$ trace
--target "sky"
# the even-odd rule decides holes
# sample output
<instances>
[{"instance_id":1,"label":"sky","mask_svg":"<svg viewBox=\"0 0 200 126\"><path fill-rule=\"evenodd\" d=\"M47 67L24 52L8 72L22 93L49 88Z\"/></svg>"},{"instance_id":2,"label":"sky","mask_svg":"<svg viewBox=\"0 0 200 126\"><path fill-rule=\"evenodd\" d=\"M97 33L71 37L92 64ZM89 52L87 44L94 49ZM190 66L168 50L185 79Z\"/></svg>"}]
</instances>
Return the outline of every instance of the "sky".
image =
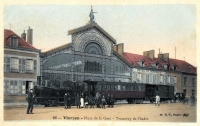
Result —
<instances>
[{"instance_id":1,"label":"sky","mask_svg":"<svg viewBox=\"0 0 200 126\"><path fill-rule=\"evenodd\" d=\"M196 66L196 25L197 21L196 14L196 6L193 4L173 4L155 5L148 4L150 5L93 5L93 11L95 11L95 22L117 40L117 43L124 43L124 51L142 55L143 51L154 50L156 58L160 50L161 53L169 53L170 58L175 58L175 46L176 48L176 59L184 60L193 65ZM20 36L25 29L26 33L29 26L33 29L33 46L39 49L43 52L51 49L71 42L71 37L68 33L68 31L85 25L89 20L89 15L91 7L90 5L6 5L4 8L4 29L10 29Z\"/></svg>"}]
</instances>

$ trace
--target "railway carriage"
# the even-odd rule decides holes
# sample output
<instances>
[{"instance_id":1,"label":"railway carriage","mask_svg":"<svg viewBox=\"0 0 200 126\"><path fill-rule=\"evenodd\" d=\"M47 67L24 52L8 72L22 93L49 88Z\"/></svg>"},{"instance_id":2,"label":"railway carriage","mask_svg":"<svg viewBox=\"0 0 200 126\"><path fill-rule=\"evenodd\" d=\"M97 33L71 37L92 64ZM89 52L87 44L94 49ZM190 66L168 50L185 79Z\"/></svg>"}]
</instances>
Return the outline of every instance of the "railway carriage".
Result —
<instances>
[{"instance_id":1,"label":"railway carriage","mask_svg":"<svg viewBox=\"0 0 200 126\"><path fill-rule=\"evenodd\" d=\"M164 85L137 83L117 82L107 82L103 81L97 82L89 81L85 81L85 83L77 84L74 85L78 85L73 88L66 87L64 88L54 88L37 86L36 85L34 89L36 98L35 103L40 104L47 106L63 105L64 103L64 99L63 97L65 93L66 93L70 94L71 98L71 102L73 106L75 101L74 98L77 94L84 95L84 97L88 96L92 96L94 97L97 92L106 97L109 95L113 95L116 101L117 100L127 100L128 104L135 103L142 103L145 101L150 101L152 104L155 100L155 95L159 95L161 99L161 102L164 101L172 100L174 97L174 86L168 85Z\"/></svg>"}]
</instances>

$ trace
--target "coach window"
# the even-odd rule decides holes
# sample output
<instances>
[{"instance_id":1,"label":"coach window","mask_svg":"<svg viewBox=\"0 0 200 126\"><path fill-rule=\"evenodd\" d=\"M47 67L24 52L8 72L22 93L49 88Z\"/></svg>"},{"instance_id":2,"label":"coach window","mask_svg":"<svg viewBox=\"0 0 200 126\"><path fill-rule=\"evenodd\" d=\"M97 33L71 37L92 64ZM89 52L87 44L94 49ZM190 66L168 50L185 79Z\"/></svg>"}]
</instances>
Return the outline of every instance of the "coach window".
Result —
<instances>
[{"instance_id":1,"label":"coach window","mask_svg":"<svg viewBox=\"0 0 200 126\"><path fill-rule=\"evenodd\" d=\"M113 90L113 84L110 85L110 90Z\"/></svg>"},{"instance_id":2,"label":"coach window","mask_svg":"<svg viewBox=\"0 0 200 126\"><path fill-rule=\"evenodd\" d=\"M122 90L125 91L125 85L122 85Z\"/></svg>"},{"instance_id":3,"label":"coach window","mask_svg":"<svg viewBox=\"0 0 200 126\"><path fill-rule=\"evenodd\" d=\"M118 85L115 85L114 88L114 90L118 90Z\"/></svg>"},{"instance_id":4,"label":"coach window","mask_svg":"<svg viewBox=\"0 0 200 126\"><path fill-rule=\"evenodd\" d=\"M131 89L129 90L133 91L133 85L131 85Z\"/></svg>"},{"instance_id":5,"label":"coach window","mask_svg":"<svg viewBox=\"0 0 200 126\"><path fill-rule=\"evenodd\" d=\"M141 91L145 91L145 86L143 84L141 87Z\"/></svg>"},{"instance_id":6,"label":"coach window","mask_svg":"<svg viewBox=\"0 0 200 126\"><path fill-rule=\"evenodd\" d=\"M101 90L104 90L104 84L101 84Z\"/></svg>"},{"instance_id":7,"label":"coach window","mask_svg":"<svg viewBox=\"0 0 200 126\"><path fill-rule=\"evenodd\" d=\"M107 85L105 85L105 90L107 90Z\"/></svg>"},{"instance_id":8,"label":"coach window","mask_svg":"<svg viewBox=\"0 0 200 126\"><path fill-rule=\"evenodd\" d=\"M101 90L101 84L98 85L98 90Z\"/></svg>"},{"instance_id":9,"label":"coach window","mask_svg":"<svg viewBox=\"0 0 200 126\"><path fill-rule=\"evenodd\" d=\"M111 90L111 85L108 85L108 90Z\"/></svg>"},{"instance_id":10,"label":"coach window","mask_svg":"<svg viewBox=\"0 0 200 126\"><path fill-rule=\"evenodd\" d=\"M118 90L121 90L121 85L118 85Z\"/></svg>"}]
</instances>

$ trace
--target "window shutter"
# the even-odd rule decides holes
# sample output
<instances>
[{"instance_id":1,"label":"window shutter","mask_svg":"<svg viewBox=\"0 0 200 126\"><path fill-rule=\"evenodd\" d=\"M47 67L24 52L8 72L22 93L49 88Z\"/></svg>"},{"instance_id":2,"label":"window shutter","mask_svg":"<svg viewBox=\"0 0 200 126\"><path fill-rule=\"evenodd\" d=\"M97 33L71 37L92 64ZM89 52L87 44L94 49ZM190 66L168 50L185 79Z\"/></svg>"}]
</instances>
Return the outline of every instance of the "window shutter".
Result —
<instances>
[{"instance_id":1,"label":"window shutter","mask_svg":"<svg viewBox=\"0 0 200 126\"><path fill-rule=\"evenodd\" d=\"M6 69L7 57L4 57L4 71L6 71Z\"/></svg>"},{"instance_id":2,"label":"window shutter","mask_svg":"<svg viewBox=\"0 0 200 126\"><path fill-rule=\"evenodd\" d=\"M15 81L14 86L14 93L18 93L18 89L17 85L18 81Z\"/></svg>"},{"instance_id":3,"label":"window shutter","mask_svg":"<svg viewBox=\"0 0 200 126\"><path fill-rule=\"evenodd\" d=\"M25 90L26 86L25 88L26 84L26 83L27 82L23 81L22 88L22 94L26 94L26 88Z\"/></svg>"},{"instance_id":4,"label":"window shutter","mask_svg":"<svg viewBox=\"0 0 200 126\"><path fill-rule=\"evenodd\" d=\"M13 81L10 81L10 93L13 93L13 85L14 85Z\"/></svg>"},{"instance_id":5,"label":"window shutter","mask_svg":"<svg viewBox=\"0 0 200 126\"><path fill-rule=\"evenodd\" d=\"M165 80L165 84L169 83L168 82L167 79L168 79L167 75L163 76L166 78L164 78Z\"/></svg>"},{"instance_id":6,"label":"window shutter","mask_svg":"<svg viewBox=\"0 0 200 126\"><path fill-rule=\"evenodd\" d=\"M37 73L37 60L34 60L34 73Z\"/></svg>"},{"instance_id":7,"label":"window shutter","mask_svg":"<svg viewBox=\"0 0 200 126\"><path fill-rule=\"evenodd\" d=\"M10 71L10 57L7 57L7 58L6 62L7 60L6 65L6 71Z\"/></svg>"},{"instance_id":8,"label":"window shutter","mask_svg":"<svg viewBox=\"0 0 200 126\"><path fill-rule=\"evenodd\" d=\"M16 38L16 48L18 45L18 38Z\"/></svg>"},{"instance_id":9,"label":"window shutter","mask_svg":"<svg viewBox=\"0 0 200 126\"><path fill-rule=\"evenodd\" d=\"M19 72L22 72L22 60L23 59L19 58Z\"/></svg>"},{"instance_id":10,"label":"window shutter","mask_svg":"<svg viewBox=\"0 0 200 126\"><path fill-rule=\"evenodd\" d=\"M26 63L25 59L22 59L22 72L24 73L26 70L26 64L25 61Z\"/></svg>"}]
</instances>

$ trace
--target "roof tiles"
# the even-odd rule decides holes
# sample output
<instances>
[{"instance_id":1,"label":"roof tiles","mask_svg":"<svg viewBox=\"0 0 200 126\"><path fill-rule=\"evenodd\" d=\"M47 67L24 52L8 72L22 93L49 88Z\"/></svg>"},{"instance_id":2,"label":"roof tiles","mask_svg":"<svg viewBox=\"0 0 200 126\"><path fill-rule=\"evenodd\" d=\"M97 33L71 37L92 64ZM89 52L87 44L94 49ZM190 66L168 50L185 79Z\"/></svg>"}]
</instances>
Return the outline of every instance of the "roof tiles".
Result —
<instances>
[{"instance_id":1,"label":"roof tiles","mask_svg":"<svg viewBox=\"0 0 200 126\"><path fill-rule=\"evenodd\" d=\"M4 46L10 46L10 38L11 36L15 36L18 37L18 47L23 48L37 50L37 49L30 44L24 40L22 38L12 31L7 29L4 29Z\"/></svg>"},{"instance_id":2,"label":"roof tiles","mask_svg":"<svg viewBox=\"0 0 200 126\"><path fill-rule=\"evenodd\" d=\"M146 56L141 55L137 54L130 53L126 52L124 52L124 58L131 64L137 67L139 67L141 66L137 63L140 61L144 60L145 66L146 67L152 68L152 65L150 64L158 62L158 68L160 69L164 69L163 65L165 65L169 64L169 68L171 68L168 70L172 70L172 66L175 65L176 67L176 71L191 73L196 73L196 67L193 66L187 62L186 62L182 60L175 59L169 58L169 62L166 61L160 58L156 58L152 59Z\"/></svg>"}]
</instances>

